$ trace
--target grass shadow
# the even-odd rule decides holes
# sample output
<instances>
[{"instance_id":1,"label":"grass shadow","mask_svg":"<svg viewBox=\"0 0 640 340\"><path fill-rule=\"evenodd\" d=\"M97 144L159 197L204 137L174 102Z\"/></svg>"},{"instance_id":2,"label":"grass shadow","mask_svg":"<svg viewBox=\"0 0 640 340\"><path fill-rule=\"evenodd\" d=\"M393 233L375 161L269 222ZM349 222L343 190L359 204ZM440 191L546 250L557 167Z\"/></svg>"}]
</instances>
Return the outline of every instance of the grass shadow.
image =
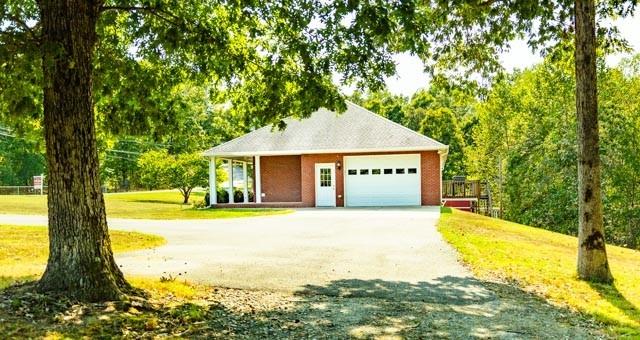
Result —
<instances>
[{"instance_id":1,"label":"grass shadow","mask_svg":"<svg viewBox=\"0 0 640 340\"><path fill-rule=\"evenodd\" d=\"M163 204L172 205L191 205L192 203L185 204L181 202L158 199L129 199L125 200L122 200L126 202L145 203Z\"/></svg>"},{"instance_id":2,"label":"grass shadow","mask_svg":"<svg viewBox=\"0 0 640 340\"><path fill-rule=\"evenodd\" d=\"M615 281L612 285L595 282L588 282L591 288L598 292L599 295L612 305L621 311L631 320L637 323L640 323L640 308L626 299L622 293L615 287ZM640 335L640 330L635 329L633 334ZM603 319L608 319L606 315L600 314ZM612 319L611 324L617 324Z\"/></svg>"},{"instance_id":3,"label":"grass shadow","mask_svg":"<svg viewBox=\"0 0 640 340\"><path fill-rule=\"evenodd\" d=\"M111 337L150 338L163 336L193 338L314 338L322 339L395 337L408 338L587 338L593 335L594 330L577 316L566 310L547 304L539 298L508 285L458 277L444 277L430 282L411 282L353 279L332 281L324 285L306 285L293 294L220 288L208 290L205 297L195 301L169 299L150 309L129 304L81 304L64 300L55 300L11 288L0 292L0 336L9 338L13 336L40 337L53 334L63 337Z\"/></svg>"}]
</instances>

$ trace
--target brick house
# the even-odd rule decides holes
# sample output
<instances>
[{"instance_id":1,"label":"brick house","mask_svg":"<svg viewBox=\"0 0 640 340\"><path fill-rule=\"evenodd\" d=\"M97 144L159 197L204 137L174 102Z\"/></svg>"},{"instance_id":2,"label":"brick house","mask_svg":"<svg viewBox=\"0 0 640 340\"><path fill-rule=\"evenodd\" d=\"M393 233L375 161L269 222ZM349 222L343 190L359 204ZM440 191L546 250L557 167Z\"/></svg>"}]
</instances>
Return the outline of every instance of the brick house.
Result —
<instances>
[{"instance_id":1,"label":"brick house","mask_svg":"<svg viewBox=\"0 0 640 340\"><path fill-rule=\"evenodd\" d=\"M212 205L225 206L301 207L370 206L412 206L441 204L441 178L449 147L354 104L348 101L346 112L338 114L322 108L304 120L286 119L287 127L283 132L267 126L207 150L204 154L210 161L210 188ZM225 162L230 179L225 189L231 198L230 203L217 203L215 162ZM241 186L243 193L242 202L233 202L233 194ZM256 199L250 201L250 191Z\"/></svg>"}]
</instances>

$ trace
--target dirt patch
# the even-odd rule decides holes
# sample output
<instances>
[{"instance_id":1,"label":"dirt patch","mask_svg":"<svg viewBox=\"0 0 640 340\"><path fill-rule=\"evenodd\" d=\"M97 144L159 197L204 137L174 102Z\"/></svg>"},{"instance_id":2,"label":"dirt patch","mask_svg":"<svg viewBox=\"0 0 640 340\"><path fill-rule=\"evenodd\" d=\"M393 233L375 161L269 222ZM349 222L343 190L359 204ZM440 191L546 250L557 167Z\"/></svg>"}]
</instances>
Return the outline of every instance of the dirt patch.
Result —
<instances>
[{"instance_id":1,"label":"dirt patch","mask_svg":"<svg viewBox=\"0 0 640 340\"><path fill-rule=\"evenodd\" d=\"M207 288L196 298L188 300L165 295L142 302L90 304L79 304L68 300L31 293L25 287L6 290L0 294L0 336L5 337L113 337L136 338L180 337L225 338L440 338L600 338L605 336L597 324L567 310L550 305L534 296L507 285L469 279L465 282L449 281L416 284L375 280L370 281L354 280L339 281L323 287L309 286L295 294L222 288ZM483 290L475 290L475 285L482 285Z\"/></svg>"}]
</instances>

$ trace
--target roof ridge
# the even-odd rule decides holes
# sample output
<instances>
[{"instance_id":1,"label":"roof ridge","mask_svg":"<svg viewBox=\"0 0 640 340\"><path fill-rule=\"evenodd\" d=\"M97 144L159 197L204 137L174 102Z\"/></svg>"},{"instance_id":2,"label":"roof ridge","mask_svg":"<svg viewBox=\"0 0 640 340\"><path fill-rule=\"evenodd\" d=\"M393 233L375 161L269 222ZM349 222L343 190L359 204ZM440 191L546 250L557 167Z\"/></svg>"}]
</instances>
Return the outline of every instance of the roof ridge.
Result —
<instances>
[{"instance_id":1,"label":"roof ridge","mask_svg":"<svg viewBox=\"0 0 640 340\"><path fill-rule=\"evenodd\" d=\"M345 100L347 104L350 104L376 117L383 120L391 123L399 127L419 136L423 138L425 138L440 145L444 146L448 148L448 145L442 143L430 137L413 130L403 125L391 120L361 106L348 100Z\"/></svg>"}]
</instances>

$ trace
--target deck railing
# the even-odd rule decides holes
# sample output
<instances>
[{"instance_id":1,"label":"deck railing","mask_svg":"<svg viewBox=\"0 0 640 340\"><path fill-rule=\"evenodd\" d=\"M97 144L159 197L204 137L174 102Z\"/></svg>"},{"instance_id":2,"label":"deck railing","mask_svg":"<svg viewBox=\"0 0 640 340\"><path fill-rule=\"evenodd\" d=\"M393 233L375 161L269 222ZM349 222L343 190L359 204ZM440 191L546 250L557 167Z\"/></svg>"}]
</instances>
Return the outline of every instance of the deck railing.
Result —
<instances>
[{"instance_id":1,"label":"deck railing","mask_svg":"<svg viewBox=\"0 0 640 340\"><path fill-rule=\"evenodd\" d=\"M444 180L442 183L442 195L443 199L474 199L487 198L488 196L487 183L482 181L474 180L457 181L455 180Z\"/></svg>"}]
</instances>

